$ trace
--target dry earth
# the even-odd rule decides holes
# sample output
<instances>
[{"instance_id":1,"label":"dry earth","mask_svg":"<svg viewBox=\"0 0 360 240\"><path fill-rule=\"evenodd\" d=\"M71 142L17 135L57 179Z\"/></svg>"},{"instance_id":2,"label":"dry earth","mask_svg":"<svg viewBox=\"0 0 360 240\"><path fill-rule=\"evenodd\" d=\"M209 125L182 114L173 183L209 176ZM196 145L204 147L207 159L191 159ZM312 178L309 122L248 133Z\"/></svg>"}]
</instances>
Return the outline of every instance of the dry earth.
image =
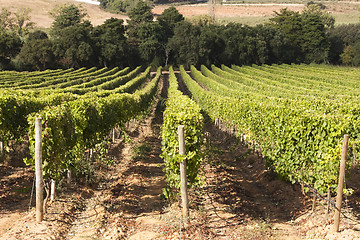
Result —
<instances>
[{"instance_id":1,"label":"dry earth","mask_svg":"<svg viewBox=\"0 0 360 240\"><path fill-rule=\"evenodd\" d=\"M126 16L117 14L113 14L102 10L96 5L78 2L73 0L18 0L14 1L10 0L0 0L0 5L2 8L6 8L12 11L23 8L27 8L31 9L31 20L36 23L38 27L43 28L50 28L53 18L49 14L49 12L59 5L70 3L84 7L92 24L97 25L101 24L107 19L114 17L124 19L128 18Z\"/></svg>"},{"instance_id":2,"label":"dry earth","mask_svg":"<svg viewBox=\"0 0 360 240\"><path fill-rule=\"evenodd\" d=\"M83 6L86 10L88 14L88 17L93 24L96 25L102 24L106 19L113 17L124 19L128 19L128 16L117 14L112 14L102 10L96 5L86 3L82 3L72 0L20 0L16 1L0 0L0 6L14 11L20 8L29 8L32 10L31 14L32 20L36 23L38 27L45 28L50 27L53 20L48 13L57 5L68 3L72 3ZM251 4L225 5L217 5L215 9L216 18L220 19L249 18L264 17L268 18L274 14L274 12L286 7L291 10L300 11L304 8L304 4ZM347 15L360 15L358 9L360 2L325 2L328 8L328 11L334 14L344 16L341 18L346 18ZM187 17L191 17L199 15L208 15L210 12L210 7L206 4L196 4L194 5L186 5L176 6L180 13ZM170 5L156 5L152 11L156 16L160 14Z\"/></svg>"},{"instance_id":3,"label":"dry earth","mask_svg":"<svg viewBox=\"0 0 360 240\"><path fill-rule=\"evenodd\" d=\"M347 186L355 190L353 196L345 198L344 210L339 233L331 233L332 213L326 216L326 205L320 201L315 211L311 211L311 196L303 196L299 186L278 180L275 174L268 170L262 158L238 140L226 126L217 127L207 119L204 131L206 138L204 150L205 158L203 164L204 185L200 188L190 191L190 221L182 222L178 197L169 202L160 197L165 183L162 168L162 160L159 156L161 149L159 134L162 119L163 101L157 101L150 114L141 120L133 121L127 128L128 138L122 137L112 144L109 150L108 157L114 161L112 165L98 170L99 183L91 187L75 182L69 184L63 183L56 200L49 204L43 223L35 223L34 202L29 206L33 176L31 168L22 166L14 167L10 165L15 161L10 159L0 165L0 239L8 240L23 239L64 239L68 240L91 239L129 239L133 240L154 239L309 239L360 239L360 219L359 215L360 189L360 175L358 170L354 170L352 180L347 182ZM166 86L161 92L162 100L166 95Z\"/></svg>"}]
</instances>

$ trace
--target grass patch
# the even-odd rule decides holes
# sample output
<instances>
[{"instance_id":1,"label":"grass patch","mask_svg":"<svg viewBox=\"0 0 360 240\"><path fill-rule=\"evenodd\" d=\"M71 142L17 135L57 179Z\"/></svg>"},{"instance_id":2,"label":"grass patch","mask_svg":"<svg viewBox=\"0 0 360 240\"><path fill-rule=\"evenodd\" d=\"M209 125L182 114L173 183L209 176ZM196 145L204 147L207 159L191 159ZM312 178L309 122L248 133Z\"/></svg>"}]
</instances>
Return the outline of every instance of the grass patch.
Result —
<instances>
[{"instance_id":1,"label":"grass patch","mask_svg":"<svg viewBox=\"0 0 360 240\"><path fill-rule=\"evenodd\" d=\"M360 21L359 16L360 18L360 11L356 12L344 13L343 14L339 13L331 15L335 17L335 25L348 24L359 23Z\"/></svg>"},{"instance_id":2,"label":"grass patch","mask_svg":"<svg viewBox=\"0 0 360 240\"><path fill-rule=\"evenodd\" d=\"M141 159L147 156L148 156L152 149L150 145L151 144L145 143L141 144L136 146L132 149L133 159Z\"/></svg>"},{"instance_id":3,"label":"grass patch","mask_svg":"<svg viewBox=\"0 0 360 240\"><path fill-rule=\"evenodd\" d=\"M259 24L263 24L270 21L268 20L273 16L244 16L242 17L221 17L217 18L217 22L221 23L222 24L230 23L231 22L245 24L243 25L255 26Z\"/></svg>"}]
</instances>

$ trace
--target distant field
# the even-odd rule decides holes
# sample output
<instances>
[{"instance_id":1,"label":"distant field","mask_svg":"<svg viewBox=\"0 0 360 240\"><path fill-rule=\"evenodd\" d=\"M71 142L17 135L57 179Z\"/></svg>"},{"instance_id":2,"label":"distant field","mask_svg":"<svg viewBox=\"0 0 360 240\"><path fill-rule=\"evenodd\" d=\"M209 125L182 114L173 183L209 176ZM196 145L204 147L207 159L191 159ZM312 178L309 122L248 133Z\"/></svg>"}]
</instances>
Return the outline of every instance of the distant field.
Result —
<instances>
[{"instance_id":1,"label":"distant field","mask_svg":"<svg viewBox=\"0 0 360 240\"><path fill-rule=\"evenodd\" d=\"M113 17L121 18L124 19L128 17L122 15L109 13L100 9L99 6L91 4L83 3L78 2L73 0L19 0L15 1L7 0L0 0L0 4L1 8L6 8L13 11L20 8L29 8L32 10L31 13L32 20L36 23L38 27L42 28L46 28L50 27L53 20L49 15L48 12L52 10L55 6L68 3L72 3L83 6L86 10L88 14L89 19L94 25L98 25L103 23L107 19Z\"/></svg>"},{"instance_id":2,"label":"distant field","mask_svg":"<svg viewBox=\"0 0 360 240\"><path fill-rule=\"evenodd\" d=\"M275 0L245 0L236 2L239 4L229 4L229 1L223 4L217 4L215 10L216 19L220 22L237 22L249 25L254 25L267 22L270 17L273 16L274 12L286 7L291 10L297 11L301 11L305 6L306 1L295 0L291 1ZM36 23L39 28L46 28L50 27L53 20L48 13L57 5L68 3L72 3L83 6L86 10L90 21L95 25L102 24L107 18L114 17L124 19L128 18L127 16L105 12L97 5L78 2L74 0L20 0L16 1L0 0L0 6L7 8L13 11L19 8L30 8L32 19ZM322 1L327 7L328 11L332 13L336 19L336 24L353 23L359 22L360 11L358 10L360 6L360 1L355 1L351 2L347 1ZM189 18L199 15L207 15L211 12L208 4L195 4L193 5L182 5L176 6L180 13ZM158 5L153 10L153 14L158 15L171 5Z\"/></svg>"}]
</instances>

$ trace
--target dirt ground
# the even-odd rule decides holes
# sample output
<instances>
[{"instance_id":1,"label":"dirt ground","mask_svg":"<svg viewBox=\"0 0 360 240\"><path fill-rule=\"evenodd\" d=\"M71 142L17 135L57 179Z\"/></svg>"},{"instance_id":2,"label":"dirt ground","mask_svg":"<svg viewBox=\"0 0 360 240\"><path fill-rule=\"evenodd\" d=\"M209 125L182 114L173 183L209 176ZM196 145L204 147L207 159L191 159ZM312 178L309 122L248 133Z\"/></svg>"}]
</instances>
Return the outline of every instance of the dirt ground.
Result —
<instances>
[{"instance_id":1,"label":"dirt ground","mask_svg":"<svg viewBox=\"0 0 360 240\"><path fill-rule=\"evenodd\" d=\"M16 1L0 0L0 6L15 11L20 8L31 8L31 20L36 23L37 27L44 28L49 28L53 20L49 13L55 6L67 3L72 3L83 6L86 10L88 14L88 19L95 25L101 24L107 19L114 17L126 20L128 17L124 15L114 14L101 10L98 5L82 3L72 0L20 0ZM245 19L250 18L249 22L264 21L275 13L274 12L286 7L291 10L300 11L304 8L304 4L248 4L228 5L224 4L215 6L215 15L217 19L225 19L236 20L236 18ZM350 15L354 18L359 15L358 7L360 6L360 2L340 2L335 3L330 1L324 3L328 8L329 12L341 17L343 19ZM210 7L206 4L196 4L192 5L186 5L176 6L180 13L189 18L199 15L208 15L210 12ZM152 11L156 16L160 14L170 5L156 5ZM259 17L262 19L255 19Z\"/></svg>"},{"instance_id":2,"label":"dirt ground","mask_svg":"<svg viewBox=\"0 0 360 240\"><path fill-rule=\"evenodd\" d=\"M118 138L110 147L108 157L114 163L97 171L98 182L90 186L73 181L70 185L63 181L58 190L56 200L48 204L47 212L42 223L35 223L34 199L30 202L34 173L31 167L19 166L13 168L11 160L0 164L0 239L8 240L17 239L122 239L140 240L147 239L331 239L360 239L360 217L359 213L360 193L360 172L355 169L352 175L353 179L347 182L347 186L354 189L354 195L345 198L342 219L339 233L332 233L332 213L326 215L326 203L318 201L315 211L311 211L312 195L303 196L300 187L277 179L276 174L268 170L262 158L242 143L224 126L216 127L211 121L206 120L204 131L205 136L203 170L204 184L201 188L190 190L190 220L185 223L181 217L180 199L176 197L170 201L161 198L162 189L165 185L162 160L159 156L161 149L160 128L162 121L163 101L157 101L150 114L129 124L126 131L127 137ZM166 80L160 98L164 100L167 85Z\"/></svg>"},{"instance_id":3,"label":"dirt ground","mask_svg":"<svg viewBox=\"0 0 360 240\"><path fill-rule=\"evenodd\" d=\"M0 0L0 4L1 8L6 8L14 12L18 9L27 8L31 9L31 21L35 22L37 27L42 28L47 28L51 27L51 23L53 22L53 18L49 14L55 7L63 4L72 3L76 5L81 6L85 9L88 15L88 19L92 22L93 25L99 25L103 23L107 19L114 17L123 19L127 19L127 16L117 14L113 14L105 11L101 9L96 5L78 2L73 0L18 0L14 1L6 0Z\"/></svg>"}]
</instances>

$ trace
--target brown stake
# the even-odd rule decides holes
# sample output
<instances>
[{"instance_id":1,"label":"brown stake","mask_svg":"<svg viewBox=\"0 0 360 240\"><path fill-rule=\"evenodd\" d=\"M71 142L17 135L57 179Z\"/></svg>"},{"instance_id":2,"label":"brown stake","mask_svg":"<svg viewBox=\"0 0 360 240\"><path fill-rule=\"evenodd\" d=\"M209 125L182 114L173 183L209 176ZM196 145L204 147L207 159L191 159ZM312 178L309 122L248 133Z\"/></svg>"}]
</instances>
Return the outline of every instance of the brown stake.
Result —
<instances>
[{"instance_id":1,"label":"brown stake","mask_svg":"<svg viewBox=\"0 0 360 240\"><path fill-rule=\"evenodd\" d=\"M40 223L43 219L44 212L43 203L44 203L43 196L43 180L42 159L42 119L40 118L36 118L35 123L35 163L36 185L36 221Z\"/></svg>"},{"instance_id":2,"label":"brown stake","mask_svg":"<svg viewBox=\"0 0 360 240\"><path fill-rule=\"evenodd\" d=\"M3 143L4 142L0 141L0 155L2 156L4 152L4 148Z\"/></svg>"},{"instance_id":3,"label":"brown stake","mask_svg":"<svg viewBox=\"0 0 360 240\"><path fill-rule=\"evenodd\" d=\"M55 200L55 193L56 181L53 179L51 179L50 184L50 200L53 201Z\"/></svg>"},{"instance_id":4,"label":"brown stake","mask_svg":"<svg viewBox=\"0 0 360 240\"><path fill-rule=\"evenodd\" d=\"M340 168L339 178L337 194L336 199L336 206L334 218L334 225L333 229L335 233L339 231L340 217L341 208L343 192L345 174L346 160L347 151L348 145L349 135L345 134L344 137L342 151L341 157Z\"/></svg>"},{"instance_id":5,"label":"brown stake","mask_svg":"<svg viewBox=\"0 0 360 240\"><path fill-rule=\"evenodd\" d=\"M184 160L180 163L180 167L181 187L181 192L183 217L188 220L189 214L188 198L187 185L186 164L186 160ZM185 155L185 146L184 129L184 125L180 125L179 127L178 125L179 146L179 154L181 155Z\"/></svg>"},{"instance_id":6,"label":"brown stake","mask_svg":"<svg viewBox=\"0 0 360 240\"><path fill-rule=\"evenodd\" d=\"M313 196L312 210L314 213L316 206L316 194L314 191Z\"/></svg>"},{"instance_id":7,"label":"brown stake","mask_svg":"<svg viewBox=\"0 0 360 240\"><path fill-rule=\"evenodd\" d=\"M71 183L72 175L71 170L69 169L67 169L67 183L70 184Z\"/></svg>"},{"instance_id":8,"label":"brown stake","mask_svg":"<svg viewBox=\"0 0 360 240\"><path fill-rule=\"evenodd\" d=\"M327 203L327 210L326 214L328 215L330 212L330 208L331 194L330 188L328 188L327 197L328 202Z\"/></svg>"}]
</instances>

